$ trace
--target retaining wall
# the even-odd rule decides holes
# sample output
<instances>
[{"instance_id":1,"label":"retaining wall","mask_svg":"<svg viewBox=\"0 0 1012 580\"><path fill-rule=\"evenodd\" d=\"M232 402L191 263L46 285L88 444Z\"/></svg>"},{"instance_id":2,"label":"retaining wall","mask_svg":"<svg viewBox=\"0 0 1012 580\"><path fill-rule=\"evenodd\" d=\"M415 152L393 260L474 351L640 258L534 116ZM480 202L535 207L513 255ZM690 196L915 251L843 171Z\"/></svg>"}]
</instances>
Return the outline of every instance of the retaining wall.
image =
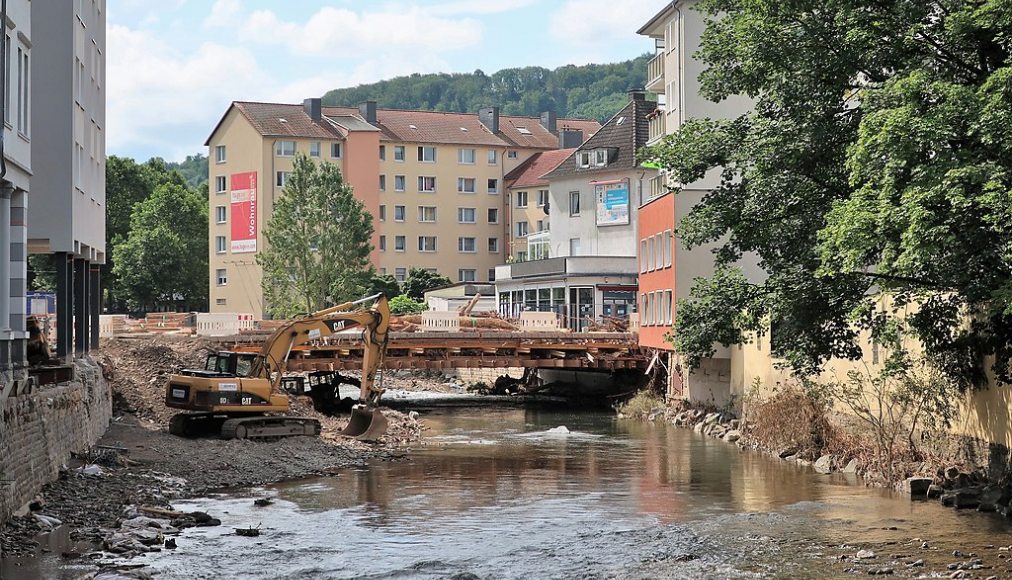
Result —
<instances>
[{"instance_id":1,"label":"retaining wall","mask_svg":"<svg viewBox=\"0 0 1012 580\"><path fill-rule=\"evenodd\" d=\"M72 452L81 452L93 445L105 432L112 414L111 390L98 365L91 360L77 360L74 382L43 388L29 394L9 398L3 403L0 418L0 522L4 521L36 495L45 484L55 480Z\"/></svg>"}]
</instances>

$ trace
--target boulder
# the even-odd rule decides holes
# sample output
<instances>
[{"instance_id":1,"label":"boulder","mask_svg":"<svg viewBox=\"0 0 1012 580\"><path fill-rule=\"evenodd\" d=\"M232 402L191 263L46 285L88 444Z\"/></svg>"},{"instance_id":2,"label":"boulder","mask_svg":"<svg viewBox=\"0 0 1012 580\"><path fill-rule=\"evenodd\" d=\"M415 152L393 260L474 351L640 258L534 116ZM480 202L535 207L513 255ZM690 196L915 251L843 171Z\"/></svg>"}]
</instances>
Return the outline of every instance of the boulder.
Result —
<instances>
[{"instance_id":1,"label":"boulder","mask_svg":"<svg viewBox=\"0 0 1012 580\"><path fill-rule=\"evenodd\" d=\"M926 494L929 499L936 499L940 497L944 493L944 489L939 485L933 484L928 487Z\"/></svg>"},{"instance_id":2,"label":"boulder","mask_svg":"<svg viewBox=\"0 0 1012 580\"><path fill-rule=\"evenodd\" d=\"M932 479L923 477L910 477L901 482L900 489L903 493L909 494L913 498L922 498L927 497L929 487L932 485Z\"/></svg>"},{"instance_id":3,"label":"boulder","mask_svg":"<svg viewBox=\"0 0 1012 580\"><path fill-rule=\"evenodd\" d=\"M1004 489L1000 488L985 488L981 493L979 497L979 504L977 507L978 511L985 512L995 512L1000 505L1007 505L1009 500Z\"/></svg>"},{"instance_id":4,"label":"boulder","mask_svg":"<svg viewBox=\"0 0 1012 580\"><path fill-rule=\"evenodd\" d=\"M855 557L858 559L872 559L876 557L876 555L873 551L869 550L859 550Z\"/></svg>"},{"instance_id":5,"label":"boulder","mask_svg":"<svg viewBox=\"0 0 1012 580\"><path fill-rule=\"evenodd\" d=\"M731 443L737 442L741 438L741 434L739 430L732 429L724 434L723 439L725 441Z\"/></svg>"},{"instance_id":6,"label":"boulder","mask_svg":"<svg viewBox=\"0 0 1012 580\"><path fill-rule=\"evenodd\" d=\"M843 473L856 474L858 469L858 463L856 459L851 459L841 470Z\"/></svg>"},{"instance_id":7,"label":"boulder","mask_svg":"<svg viewBox=\"0 0 1012 580\"><path fill-rule=\"evenodd\" d=\"M798 453L798 449L793 447L789 447L783 449L778 452L778 457L789 460Z\"/></svg>"},{"instance_id":8,"label":"boulder","mask_svg":"<svg viewBox=\"0 0 1012 580\"><path fill-rule=\"evenodd\" d=\"M964 488L945 493L940 497L942 505L954 507L958 509L969 509L978 507L980 503L979 498L980 494L979 490L970 488Z\"/></svg>"},{"instance_id":9,"label":"boulder","mask_svg":"<svg viewBox=\"0 0 1012 580\"><path fill-rule=\"evenodd\" d=\"M720 413L709 413L705 418L703 422L707 425L712 425L718 423L720 417Z\"/></svg>"},{"instance_id":10,"label":"boulder","mask_svg":"<svg viewBox=\"0 0 1012 580\"><path fill-rule=\"evenodd\" d=\"M813 466L815 470L819 473L826 474L831 473L832 470L833 456L829 455L825 455L816 460Z\"/></svg>"}]
</instances>

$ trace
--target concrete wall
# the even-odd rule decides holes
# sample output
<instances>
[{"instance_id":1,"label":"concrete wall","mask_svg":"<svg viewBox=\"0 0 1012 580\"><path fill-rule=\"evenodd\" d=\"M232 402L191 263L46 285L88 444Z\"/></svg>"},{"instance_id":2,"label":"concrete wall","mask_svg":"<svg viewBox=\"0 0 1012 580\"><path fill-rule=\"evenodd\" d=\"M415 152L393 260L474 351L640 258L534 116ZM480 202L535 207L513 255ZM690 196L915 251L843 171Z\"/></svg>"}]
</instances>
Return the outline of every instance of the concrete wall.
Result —
<instances>
[{"instance_id":1,"label":"concrete wall","mask_svg":"<svg viewBox=\"0 0 1012 580\"><path fill-rule=\"evenodd\" d=\"M77 377L74 382L40 390L34 393L10 398L3 404L0 420L0 521L4 521L14 512L34 497L45 484L57 478L60 467L66 463L71 453L84 451L94 444L106 430L112 413L110 388L95 363L81 358L76 364Z\"/></svg>"},{"instance_id":2,"label":"concrete wall","mask_svg":"<svg viewBox=\"0 0 1012 580\"><path fill-rule=\"evenodd\" d=\"M455 369L446 373L450 376L455 376L465 383L469 385L473 383L483 383L491 386L499 376L506 374L514 378L519 378L523 376L524 369L519 367L512 367L508 368L465 368Z\"/></svg>"},{"instance_id":3,"label":"concrete wall","mask_svg":"<svg viewBox=\"0 0 1012 580\"><path fill-rule=\"evenodd\" d=\"M631 256L636 255L638 213L643 185L655 174L655 170L627 171L598 173L553 181L550 185L550 206L551 256L570 256L570 239L580 238L579 256ZM602 226L597 226L597 207L594 181L607 181L628 178L630 190L630 224ZM580 213L574 216L570 215L570 193L574 191L580 191Z\"/></svg>"}]
</instances>

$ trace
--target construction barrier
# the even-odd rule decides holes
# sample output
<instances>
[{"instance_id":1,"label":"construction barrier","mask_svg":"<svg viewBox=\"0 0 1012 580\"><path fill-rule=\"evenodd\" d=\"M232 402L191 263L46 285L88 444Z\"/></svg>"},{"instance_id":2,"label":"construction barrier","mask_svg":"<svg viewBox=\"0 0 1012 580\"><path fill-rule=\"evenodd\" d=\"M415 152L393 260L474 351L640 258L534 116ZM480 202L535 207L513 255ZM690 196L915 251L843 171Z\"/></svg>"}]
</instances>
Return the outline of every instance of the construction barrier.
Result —
<instances>
[{"instance_id":1,"label":"construction barrier","mask_svg":"<svg viewBox=\"0 0 1012 580\"><path fill-rule=\"evenodd\" d=\"M127 325L127 315L100 315L99 320L99 334L101 338L110 338L123 333Z\"/></svg>"},{"instance_id":2,"label":"construction barrier","mask_svg":"<svg viewBox=\"0 0 1012 580\"><path fill-rule=\"evenodd\" d=\"M456 312L425 311L421 314L423 331L460 332L460 315Z\"/></svg>"},{"instance_id":3,"label":"construction barrier","mask_svg":"<svg viewBox=\"0 0 1012 580\"><path fill-rule=\"evenodd\" d=\"M252 314L242 313L196 313L196 333L201 336L227 336L238 335L243 330L255 329L256 323Z\"/></svg>"},{"instance_id":4,"label":"construction barrier","mask_svg":"<svg viewBox=\"0 0 1012 580\"><path fill-rule=\"evenodd\" d=\"M554 312L545 312L525 311L520 314L518 322L519 328L524 331L558 331L560 328L558 317Z\"/></svg>"}]
</instances>

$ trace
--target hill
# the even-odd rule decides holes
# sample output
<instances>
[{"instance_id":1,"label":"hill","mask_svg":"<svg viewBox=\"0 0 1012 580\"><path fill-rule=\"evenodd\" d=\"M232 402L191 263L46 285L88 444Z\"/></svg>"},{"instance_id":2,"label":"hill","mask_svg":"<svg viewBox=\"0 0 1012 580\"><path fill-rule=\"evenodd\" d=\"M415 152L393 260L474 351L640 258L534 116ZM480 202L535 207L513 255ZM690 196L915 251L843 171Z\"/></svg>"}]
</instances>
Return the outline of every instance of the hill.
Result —
<instances>
[{"instance_id":1,"label":"hill","mask_svg":"<svg viewBox=\"0 0 1012 580\"><path fill-rule=\"evenodd\" d=\"M414 74L354 87L328 91L323 97L323 104L333 106L355 106L367 100L376 101L379 107L387 108L463 112L475 112L483 106L499 105L503 114L512 115L536 116L545 111L553 110L561 117L596 119L604 123L628 101L628 89L643 87L646 81L646 65L652 55L646 54L633 59L612 64L566 65L552 70L536 66L503 69L488 76L479 69L472 73Z\"/></svg>"}]
</instances>

